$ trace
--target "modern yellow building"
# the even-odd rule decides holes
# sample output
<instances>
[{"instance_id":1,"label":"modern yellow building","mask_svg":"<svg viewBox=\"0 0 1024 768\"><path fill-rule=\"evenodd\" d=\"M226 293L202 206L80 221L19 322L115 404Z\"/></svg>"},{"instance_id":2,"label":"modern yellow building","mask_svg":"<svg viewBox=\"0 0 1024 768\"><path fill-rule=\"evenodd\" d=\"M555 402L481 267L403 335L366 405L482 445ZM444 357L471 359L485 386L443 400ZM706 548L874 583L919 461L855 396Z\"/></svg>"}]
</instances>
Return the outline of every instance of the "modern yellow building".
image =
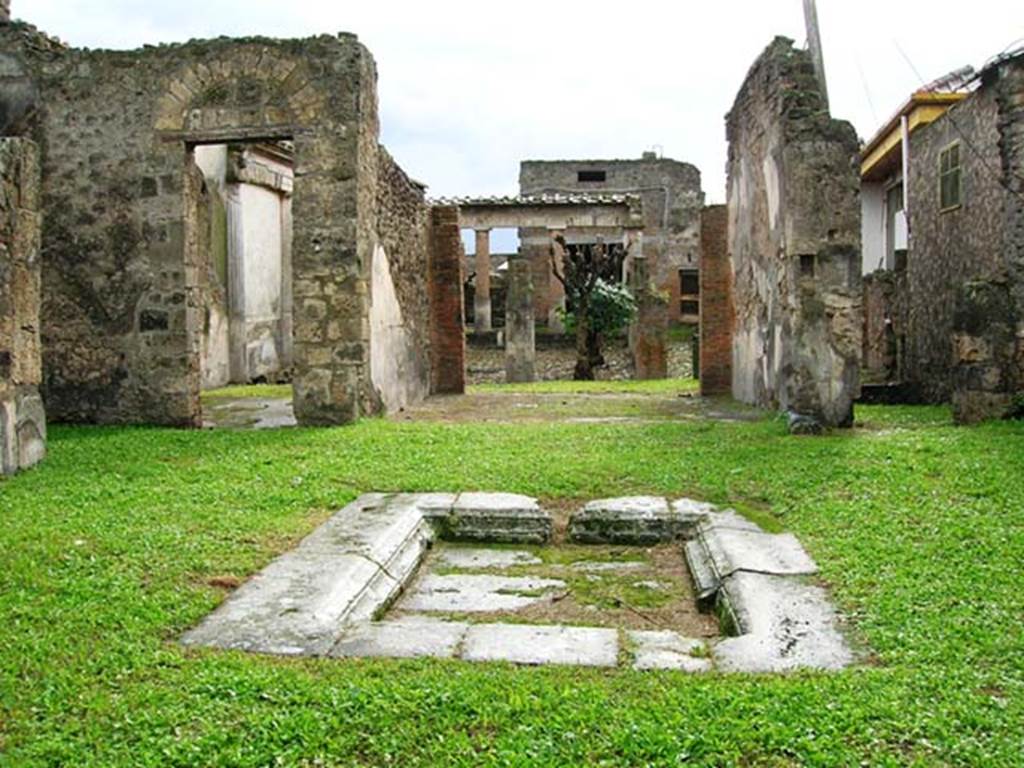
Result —
<instances>
[{"instance_id":1,"label":"modern yellow building","mask_svg":"<svg viewBox=\"0 0 1024 768\"><path fill-rule=\"evenodd\" d=\"M907 204L903 181L912 160L907 149L910 135L920 128L934 122L953 106L969 96L967 92L944 93L920 91L913 94L910 98L865 147L861 154L862 228L863 267L865 275L880 269L900 269L908 247Z\"/></svg>"}]
</instances>

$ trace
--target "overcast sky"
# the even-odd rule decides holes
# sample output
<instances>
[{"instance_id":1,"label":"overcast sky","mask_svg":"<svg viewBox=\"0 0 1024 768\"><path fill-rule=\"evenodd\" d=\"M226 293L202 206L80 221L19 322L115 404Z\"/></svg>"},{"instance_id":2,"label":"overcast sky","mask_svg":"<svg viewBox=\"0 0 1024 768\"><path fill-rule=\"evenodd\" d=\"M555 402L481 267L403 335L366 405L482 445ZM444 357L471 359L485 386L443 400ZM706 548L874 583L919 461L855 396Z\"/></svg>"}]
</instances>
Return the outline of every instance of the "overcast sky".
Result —
<instances>
[{"instance_id":1,"label":"overcast sky","mask_svg":"<svg viewBox=\"0 0 1024 768\"><path fill-rule=\"evenodd\" d=\"M75 46L121 48L200 37L258 34L284 38L351 30L374 54L379 70L382 141L410 174L430 185L430 195L516 193L520 159L632 158L651 148L700 167L709 202L723 202L726 150L723 119L751 63L776 34L805 42L801 0L722 0L698 3L639 0L609 3L592 0L518 0L506 3L460 0L403 3L396 0L175 0L12 0L14 14ZM930 80L968 63L976 67L1024 37L1024 4L1019 0L976 0L960 5L912 0L818 0L834 116L852 121L862 138L869 138L922 81Z\"/></svg>"}]
</instances>

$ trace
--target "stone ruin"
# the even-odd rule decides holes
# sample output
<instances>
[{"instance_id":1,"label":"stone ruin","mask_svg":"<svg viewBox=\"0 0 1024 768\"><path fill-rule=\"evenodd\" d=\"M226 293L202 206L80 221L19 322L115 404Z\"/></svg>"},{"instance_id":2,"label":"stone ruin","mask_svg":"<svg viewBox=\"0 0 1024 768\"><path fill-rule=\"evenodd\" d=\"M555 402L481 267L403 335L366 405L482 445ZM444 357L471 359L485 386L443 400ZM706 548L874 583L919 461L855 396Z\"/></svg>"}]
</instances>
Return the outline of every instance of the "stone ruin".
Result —
<instances>
[{"instance_id":1,"label":"stone ruin","mask_svg":"<svg viewBox=\"0 0 1024 768\"><path fill-rule=\"evenodd\" d=\"M425 201L423 186L408 178L378 143L376 68L371 56L352 34L287 41L253 38L149 47L139 51L73 50L20 22L0 23L0 103L4 134L30 137L42 145L40 201L42 251L46 255L41 284L42 393L52 420L94 423L135 423L200 426L200 389L218 318L224 314L212 240L211 183L194 161L208 146L287 146L294 151L294 189L289 189L291 214L290 294L274 300L279 335L283 318L292 317L287 351L293 369L295 414L301 424L341 424L422 398L429 392L443 345L432 332L434 311L451 312L426 282L462 256L457 243L432 232L440 224ZM278 349L266 337L246 340L260 349Z\"/></svg>"},{"instance_id":2,"label":"stone ruin","mask_svg":"<svg viewBox=\"0 0 1024 768\"><path fill-rule=\"evenodd\" d=\"M40 312L39 287L41 276L39 190L39 153L35 144L25 139L0 138L0 284L5 288L0 293L0 471L7 475L32 466L45 456L46 419L38 387L41 380Z\"/></svg>"},{"instance_id":3,"label":"stone ruin","mask_svg":"<svg viewBox=\"0 0 1024 768\"><path fill-rule=\"evenodd\" d=\"M646 669L674 669L689 672L774 672L807 669L837 670L857 661L825 589L813 582L818 567L792 534L770 534L735 512L692 500L637 497L593 501L574 512L565 535L573 550L558 550L552 515L535 500L515 493L365 494L336 514L293 549L270 563L181 639L186 645L292 656L433 658ZM664 590L681 593L672 613L690 614L685 625L703 636L687 636L616 597L609 608L584 603L572 621L559 620L558 607L607 580L620 581L630 593ZM663 553L653 569L643 558L659 547ZM639 611L643 623L632 627L622 619ZM600 553L597 559L585 557L591 547Z\"/></svg>"},{"instance_id":4,"label":"stone ruin","mask_svg":"<svg viewBox=\"0 0 1024 768\"><path fill-rule=\"evenodd\" d=\"M628 241L627 278L641 296L641 317L630 333L639 378L663 376L666 324L690 312L700 314L702 390L808 418L803 427L849 425L859 386L861 303L855 133L849 125L831 118L809 54L778 38L754 64L728 117L729 161L728 207L705 208L698 169L648 154L640 161L524 162L521 171L522 197L503 201L427 201L424 186L407 176L378 142L376 67L370 52L351 34L285 41L262 38L206 40L123 52L73 49L25 24L0 19L0 120L4 142L5 207L5 268L13 275L36 275L37 305L13 279L7 283L5 332L5 467L26 464L41 455L45 433L40 394L52 421L200 426L202 386L281 376L293 381L295 417L303 425L341 424L415 402L429 394L465 391L464 262L459 226L477 229L483 263L490 253L486 234L493 226L517 226L524 238L523 264L512 264L510 378L532 378L533 326L556 318L561 298L550 269L555 233L570 243L610 237ZM256 267L274 289L265 295L230 258L231 243L247 238L242 218L232 219L229 186L248 185L277 207L276 257ZM489 305L481 294L475 312L480 329L489 324ZM34 236L46 268L23 255ZM20 169L39 168L30 181Z\"/></svg>"},{"instance_id":5,"label":"stone ruin","mask_svg":"<svg viewBox=\"0 0 1024 768\"><path fill-rule=\"evenodd\" d=\"M831 119L809 52L794 48L791 40L777 38L753 65L727 119L729 146L728 183L729 242L735 322L733 332L732 393L736 399L765 408L781 409L823 426L852 425L854 401L859 394L859 364L861 349L860 217L858 171L859 142L851 124Z\"/></svg>"}]
</instances>

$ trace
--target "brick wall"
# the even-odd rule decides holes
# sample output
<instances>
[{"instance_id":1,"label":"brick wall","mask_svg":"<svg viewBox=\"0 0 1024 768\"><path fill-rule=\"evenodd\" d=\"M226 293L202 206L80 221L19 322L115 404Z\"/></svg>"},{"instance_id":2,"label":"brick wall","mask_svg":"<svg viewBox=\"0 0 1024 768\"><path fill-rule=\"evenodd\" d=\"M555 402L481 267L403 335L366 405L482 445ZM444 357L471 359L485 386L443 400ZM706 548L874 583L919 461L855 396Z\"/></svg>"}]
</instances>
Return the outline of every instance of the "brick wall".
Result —
<instances>
[{"instance_id":1,"label":"brick wall","mask_svg":"<svg viewBox=\"0 0 1024 768\"><path fill-rule=\"evenodd\" d=\"M40 293L40 234L38 149L33 142L22 139L0 139L0 472L6 475L33 465L45 456L46 420L38 388L41 378L41 362L39 333Z\"/></svg>"},{"instance_id":2,"label":"brick wall","mask_svg":"<svg viewBox=\"0 0 1024 768\"><path fill-rule=\"evenodd\" d=\"M436 206L430 209L428 292L430 311L431 394L463 394L465 390L465 360L466 348L463 305L463 249L459 226L458 208L453 206Z\"/></svg>"},{"instance_id":3,"label":"brick wall","mask_svg":"<svg viewBox=\"0 0 1024 768\"><path fill-rule=\"evenodd\" d=\"M732 384L732 334L734 319L731 266L727 249L728 212L725 205L708 206L703 210L701 225L701 260L700 273L701 293L700 344L700 382L702 396L730 395Z\"/></svg>"}]
</instances>

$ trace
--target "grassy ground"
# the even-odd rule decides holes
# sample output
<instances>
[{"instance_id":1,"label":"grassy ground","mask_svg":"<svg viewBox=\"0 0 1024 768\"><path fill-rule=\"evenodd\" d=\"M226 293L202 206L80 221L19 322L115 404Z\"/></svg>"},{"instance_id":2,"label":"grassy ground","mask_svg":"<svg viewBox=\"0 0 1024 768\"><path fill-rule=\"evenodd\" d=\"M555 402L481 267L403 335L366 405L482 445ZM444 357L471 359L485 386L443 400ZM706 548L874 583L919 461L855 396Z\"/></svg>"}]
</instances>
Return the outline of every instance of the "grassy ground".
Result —
<instances>
[{"instance_id":1,"label":"grassy ground","mask_svg":"<svg viewBox=\"0 0 1024 768\"><path fill-rule=\"evenodd\" d=\"M243 399L256 399L260 398L273 399L290 399L292 395L292 386L288 384L261 384L251 385L247 384L230 386L204 391L201 396L202 403L215 403L219 401Z\"/></svg>"},{"instance_id":2,"label":"grassy ground","mask_svg":"<svg viewBox=\"0 0 1024 768\"><path fill-rule=\"evenodd\" d=\"M694 379L665 379L649 381L551 381L520 384L483 384L469 387L469 393L538 394L630 394L667 395L698 392L700 383Z\"/></svg>"},{"instance_id":3,"label":"grassy ground","mask_svg":"<svg viewBox=\"0 0 1024 768\"><path fill-rule=\"evenodd\" d=\"M47 463L0 486L0 766L217 766L917 765L1024 765L1024 589L1024 425L1004 423L957 430L943 408L862 408L860 429L819 439L789 437L781 421L725 422L694 420L648 424L499 424L369 421L348 429L183 432L155 429L54 427ZM443 662L281 660L233 653L182 651L173 640L225 597L225 587L253 572L363 490L507 489L545 497L586 498L644 492L738 502L800 535L873 658L870 664L838 674L736 676L514 667Z\"/></svg>"}]
</instances>

